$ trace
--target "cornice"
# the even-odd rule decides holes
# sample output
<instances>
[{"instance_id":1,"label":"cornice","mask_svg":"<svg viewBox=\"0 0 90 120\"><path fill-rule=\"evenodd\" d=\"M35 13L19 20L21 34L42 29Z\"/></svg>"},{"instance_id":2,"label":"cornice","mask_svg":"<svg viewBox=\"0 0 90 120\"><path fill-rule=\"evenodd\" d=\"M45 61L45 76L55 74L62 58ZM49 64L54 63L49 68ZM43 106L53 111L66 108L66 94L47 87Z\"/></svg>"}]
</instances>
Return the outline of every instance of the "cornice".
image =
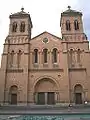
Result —
<instances>
[{"instance_id":1,"label":"cornice","mask_svg":"<svg viewBox=\"0 0 90 120\"><path fill-rule=\"evenodd\" d=\"M19 73L23 72L23 69L21 68L8 68L6 71L9 73L15 72L18 73L19 71Z\"/></svg>"},{"instance_id":2,"label":"cornice","mask_svg":"<svg viewBox=\"0 0 90 120\"><path fill-rule=\"evenodd\" d=\"M75 43L73 44L78 43L89 43L89 41L62 41L62 43Z\"/></svg>"},{"instance_id":3,"label":"cornice","mask_svg":"<svg viewBox=\"0 0 90 120\"><path fill-rule=\"evenodd\" d=\"M58 71L63 72L65 70L61 69L53 68L55 69L29 69L29 73L31 71L46 71L44 72L49 71Z\"/></svg>"},{"instance_id":4,"label":"cornice","mask_svg":"<svg viewBox=\"0 0 90 120\"><path fill-rule=\"evenodd\" d=\"M69 68L69 71L86 71L86 68Z\"/></svg>"}]
</instances>

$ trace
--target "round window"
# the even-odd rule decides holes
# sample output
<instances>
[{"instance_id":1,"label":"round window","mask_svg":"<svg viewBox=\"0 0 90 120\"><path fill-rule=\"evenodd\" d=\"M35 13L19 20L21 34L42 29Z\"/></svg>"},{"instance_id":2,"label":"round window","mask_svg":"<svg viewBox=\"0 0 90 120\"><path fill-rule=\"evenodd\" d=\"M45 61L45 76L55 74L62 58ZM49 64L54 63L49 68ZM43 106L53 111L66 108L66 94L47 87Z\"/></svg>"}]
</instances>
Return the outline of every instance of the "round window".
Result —
<instances>
[{"instance_id":1,"label":"round window","mask_svg":"<svg viewBox=\"0 0 90 120\"><path fill-rule=\"evenodd\" d=\"M43 41L45 43L49 42L48 41L48 38L44 38Z\"/></svg>"}]
</instances>

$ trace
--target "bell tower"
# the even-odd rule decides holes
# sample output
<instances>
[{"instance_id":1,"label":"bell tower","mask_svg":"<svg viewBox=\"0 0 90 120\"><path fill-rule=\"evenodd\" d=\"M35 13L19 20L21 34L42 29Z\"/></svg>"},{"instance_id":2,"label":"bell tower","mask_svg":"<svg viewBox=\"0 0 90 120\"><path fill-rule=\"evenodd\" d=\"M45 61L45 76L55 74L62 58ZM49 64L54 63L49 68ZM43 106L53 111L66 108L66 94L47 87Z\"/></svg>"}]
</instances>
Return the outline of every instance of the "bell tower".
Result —
<instances>
[{"instance_id":1,"label":"bell tower","mask_svg":"<svg viewBox=\"0 0 90 120\"><path fill-rule=\"evenodd\" d=\"M87 39L86 35L84 33L83 26L82 17L82 13L75 10L72 10L70 6L68 6L68 10L67 10L62 13L61 14L61 22L60 20L61 33L64 40L65 38L65 41L74 41L72 40L77 41L81 41Z\"/></svg>"},{"instance_id":2,"label":"bell tower","mask_svg":"<svg viewBox=\"0 0 90 120\"><path fill-rule=\"evenodd\" d=\"M24 8L21 8L21 11L10 15L9 17L10 19L9 32L9 36L19 36L17 35L21 36L25 35L23 36L29 36L31 39L31 34L32 22L29 14L25 12L24 13Z\"/></svg>"},{"instance_id":3,"label":"bell tower","mask_svg":"<svg viewBox=\"0 0 90 120\"><path fill-rule=\"evenodd\" d=\"M2 90L0 86L0 97L1 95L0 100L1 101L5 104L7 104L7 101L12 101L8 97L7 91L9 90L8 85L9 81L11 81L11 88L14 85L16 85L16 88L20 88L21 85L24 86L21 91L23 91L19 94L22 94L22 98L18 97L17 96L19 95L16 95L16 103L22 100L22 103L27 104L28 98L27 92L28 86L28 73L30 57L29 56L31 33L32 26L32 22L29 14L25 12L24 13L24 8L21 8L21 11L10 15L9 18L10 18L9 33L5 40L3 52L2 56L1 67L1 76L0 76L2 79L2 85L1 83L2 88ZM20 80L18 75L20 75L23 74L22 80ZM13 70L14 74L12 72ZM8 77L8 78L6 77L7 75ZM14 83L13 81L14 78ZM10 77L11 75L11 79Z\"/></svg>"}]
</instances>

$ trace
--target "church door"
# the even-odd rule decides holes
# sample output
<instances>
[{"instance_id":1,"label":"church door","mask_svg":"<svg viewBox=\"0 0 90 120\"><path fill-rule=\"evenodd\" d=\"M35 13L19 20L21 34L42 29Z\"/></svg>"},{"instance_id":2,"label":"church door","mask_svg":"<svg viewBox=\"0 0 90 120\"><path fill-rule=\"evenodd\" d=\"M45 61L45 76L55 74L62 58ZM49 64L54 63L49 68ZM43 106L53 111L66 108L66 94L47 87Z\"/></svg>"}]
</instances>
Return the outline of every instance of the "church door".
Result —
<instances>
[{"instance_id":1,"label":"church door","mask_svg":"<svg viewBox=\"0 0 90 120\"><path fill-rule=\"evenodd\" d=\"M11 94L11 104L17 104L17 94Z\"/></svg>"},{"instance_id":2,"label":"church door","mask_svg":"<svg viewBox=\"0 0 90 120\"><path fill-rule=\"evenodd\" d=\"M78 104L82 104L82 100L83 88L80 84L76 84L78 85L75 85L74 89L75 95L75 103Z\"/></svg>"},{"instance_id":3,"label":"church door","mask_svg":"<svg viewBox=\"0 0 90 120\"><path fill-rule=\"evenodd\" d=\"M39 92L38 95L38 99L37 104L42 104L40 105L45 104L45 93L43 92Z\"/></svg>"},{"instance_id":4,"label":"church door","mask_svg":"<svg viewBox=\"0 0 90 120\"><path fill-rule=\"evenodd\" d=\"M78 104L82 104L82 94L80 93L76 93L75 95L76 99L75 97L75 103Z\"/></svg>"},{"instance_id":5,"label":"church door","mask_svg":"<svg viewBox=\"0 0 90 120\"><path fill-rule=\"evenodd\" d=\"M15 85L14 85L10 87L10 103L13 104L17 104L17 99L18 91L18 87Z\"/></svg>"},{"instance_id":6,"label":"church door","mask_svg":"<svg viewBox=\"0 0 90 120\"><path fill-rule=\"evenodd\" d=\"M54 92L48 92L47 95L47 104L55 104L55 97Z\"/></svg>"}]
</instances>

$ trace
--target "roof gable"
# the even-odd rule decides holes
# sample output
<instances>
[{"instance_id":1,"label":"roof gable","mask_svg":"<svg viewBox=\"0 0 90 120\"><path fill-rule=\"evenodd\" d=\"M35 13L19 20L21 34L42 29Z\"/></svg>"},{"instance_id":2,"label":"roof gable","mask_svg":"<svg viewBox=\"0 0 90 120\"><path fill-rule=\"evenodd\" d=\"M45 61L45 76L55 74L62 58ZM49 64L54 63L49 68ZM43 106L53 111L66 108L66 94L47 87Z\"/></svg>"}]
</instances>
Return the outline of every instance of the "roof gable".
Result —
<instances>
[{"instance_id":1,"label":"roof gable","mask_svg":"<svg viewBox=\"0 0 90 120\"><path fill-rule=\"evenodd\" d=\"M39 49L40 51L44 49L45 48L49 49L50 50L54 49L52 48L57 48L59 50L63 49L62 48L62 39L56 36L52 35L52 34L45 31L45 32L42 33L35 37L30 40L30 42L31 48L30 46L31 50L35 49Z\"/></svg>"},{"instance_id":2,"label":"roof gable","mask_svg":"<svg viewBox=\"0 0 90 120\"><path fill-rule=\"evenodd\" d=\"M32 38L31 40L38 39L40 37L49 37L54 39L55 38L57 40L61 40L62 42L62 39L61 38L54 35L46 31Z\"/></svg>"}]
</instances>

